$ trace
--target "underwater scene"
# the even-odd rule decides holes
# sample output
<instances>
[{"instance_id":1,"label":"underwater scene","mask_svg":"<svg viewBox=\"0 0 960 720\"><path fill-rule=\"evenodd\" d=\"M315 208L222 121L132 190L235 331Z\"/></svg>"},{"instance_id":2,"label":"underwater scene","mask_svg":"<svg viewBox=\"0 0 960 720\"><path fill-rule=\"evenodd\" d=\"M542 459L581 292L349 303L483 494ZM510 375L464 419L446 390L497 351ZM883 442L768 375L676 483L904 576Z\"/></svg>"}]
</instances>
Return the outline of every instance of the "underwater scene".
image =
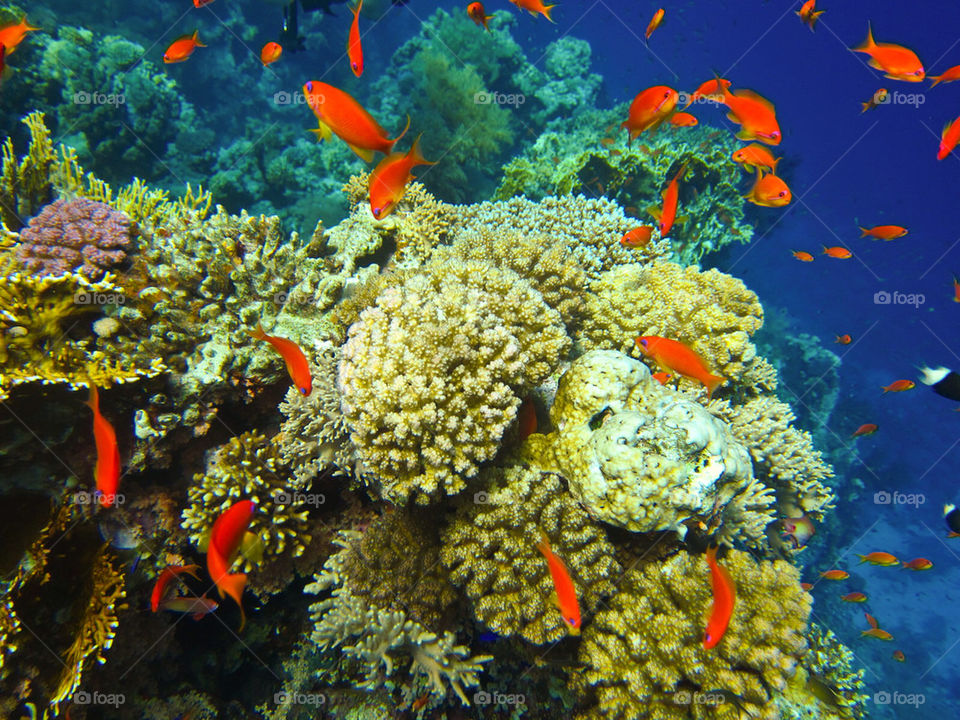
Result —
<instances>
[{"instance_id":1,"label":"underwater scene","mask_svg":"<svg viewBox=\"0 0 960 720\"><path fill-rule=\"evenodd\" d=\"M880 720L960 717L960 5L948 3L786 0L656 3L616 0L40 0L0 1L0 717L18 720L655 720Z\"/></svg>"}]
</instances>

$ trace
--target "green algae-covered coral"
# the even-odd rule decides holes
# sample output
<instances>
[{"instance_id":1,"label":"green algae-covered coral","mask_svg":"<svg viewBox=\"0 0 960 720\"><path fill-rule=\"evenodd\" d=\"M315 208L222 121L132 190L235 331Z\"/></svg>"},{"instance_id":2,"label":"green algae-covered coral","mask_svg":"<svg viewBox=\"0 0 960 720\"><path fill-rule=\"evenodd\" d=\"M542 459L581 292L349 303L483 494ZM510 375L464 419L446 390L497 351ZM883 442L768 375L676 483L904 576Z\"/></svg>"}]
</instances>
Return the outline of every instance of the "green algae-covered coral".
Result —
<instances>
[{"instance_id":1,"label":"green algae-covered coral","mask_svg":"<svg viewBox=\"0 0 960 720\"><path fill-rule=\"evenodd\" d=\"M714 706L695 699L717 691L736 696L744 715L771 720L778 717L773 697L785 688L807 646L804 636L812 600L800 587L798 571L786 561L756 561L747 553L733 550L720 560L738 589L735 608L726 632L717 647L707 650L701 643L712 600L709 571L703 557L680 553L666 561L629 569L618 586L618 591L584 631L579 657L585 670L574 678L574 684L596 701L593 711L581 717L627 720L650 718L674 720L716 718Z\"/></svg>"},{"instance_id":2,"label":"green algae-covered coral","mask_svg":"<svg viewBox=\"0 0 960 720\"><path fill-rule=\"evenodd\" d=\"M420 272L407 275L401 284L388 286L350 329L339 370L340 401L357 453L381 497L400 503L414 496L422 504L439 495L459 493L481 463L494 457L506 429L514 419L523 393L548 378L570 346L559 314L544 303L542 295L515 273L480 262L438 257Z\"/></svg>"},{"instance_id":3,"label":"green algae-covered coral","mask_svg":"<svg viewBox=\"0 0 960 720\"><path fill-rule=\"evenodd\" d=\"M549 601L554 586L546 561L537 548L542 532L547 534L552 549L566 564L576 585L581 614L591 614L600 598L613 592L620 567L614 557L614 548L587 514L567 492L558 476L515 465L503 471L490 471L498 480L485 492L475 494L473 503L465 503L443 534L441 556L455 583L463 587L473 603L474 614L478 620L501 636L518 635L528 641L540 645L566 637L568 629L560 613Z\"/></svg>"}]
</instances>

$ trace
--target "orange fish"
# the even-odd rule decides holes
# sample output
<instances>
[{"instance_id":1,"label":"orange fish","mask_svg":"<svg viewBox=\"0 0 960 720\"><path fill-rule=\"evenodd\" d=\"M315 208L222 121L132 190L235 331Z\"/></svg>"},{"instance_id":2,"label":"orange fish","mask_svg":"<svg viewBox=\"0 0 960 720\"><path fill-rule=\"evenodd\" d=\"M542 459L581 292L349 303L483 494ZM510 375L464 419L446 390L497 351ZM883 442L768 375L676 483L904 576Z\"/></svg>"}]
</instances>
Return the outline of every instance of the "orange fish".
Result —
<instances>
[{"instance_id":1,"label":"orange fish","mask_svg":"<svg viewBox=\"0 0 960 720\"><path fill-rule=\"evenodd\" d=\"M960 65L956 65L948 69L938 76L928 76L933 82L930 87L932 87L942 82L952 82L960 79Z\"/></svg>"},{"instance_id":2,"label":"orange fish","mask_svg":"<svg viewBox=\"0 0 960 720\"><path fill-rule=\"evenodd\" d=\"M803 581L800 585L801 589L808 592L814 588L813 584L804 582Z\"/></svg>"},{"instance_id":3,"label":"orange fish","mask_svg":"<svg viewBox=\"0 0 960 720\"><path fill-rule=\"evenodd\" d=\"M160 605L160 609L187 614L190 614L193 621L198 621L208 614L213 612L220 606L217 602L203 595L202 597L197 597L181 596L166 600Z\"/></svg>"},{"instance_id":4,"label":"orange fish","mask_svg":"<svg viewBox=\"0 0 960 720\"><path fill-rule=\"evenodd\" d=\"M861 52L870 55L869 65L884 72L886 77L909 82L921 82L925 77L925 71L921 62L914 52L902 46L890 43L876 43L872 34L872 28L868 22L868 36L862 45L851 49L855 52Z\"/></svg>"},{"instance_id":5,"label":"orange fish","mask_svg":"<svg viewBox=\"0 0 960 720\"><path fill-rule=\"evenodd\" d=\"M483 26L489 33L488 21L494 17L491 15L487 15L484 7L481 2L471 2L467 8L467 15L479 26Z\"/></svg>"},{"instance_id":6,"label":"orange fish","mask_svg":"<svg viewBox=\"0 0 960 720\"><path fill-rule=\"evenodd\" d=\"M842 580L849 578L849 573L845 571L836 569L832 569L825 572L821 572L820 575L824 579L837 581Z\"/></svg>"},{"instance_id":7,"label":"orange fish","mask_svg":"<svg viewBox=\"0 0 960 720\"><path fill-rule=\"evenodd\" d=\"M707 388L708 399L715 388L726 381L724 377L711 374L702 358L692 350L684 344L678 341L657 336L645 336L636 338L635 342L640 351L645 355L653 359L662 369L671 371L693 380L697 380Z\"/></svg>"},{"instance_id":8,"label":"orange fish","mask_svg":"<svg viewBox=\"0 0 960 720\"><path fill-rule=\"evenodd\" d=\"M852 341L852 337L848 334L843 334L845 335L840 335L836 336L835 343L845 345L849 345Z\"/></svg>"},{"instance_id":9,"label":"orange fish","mask_svg":"<svg viewBox=\"0 0 960 720\"><path fill-rule=\"evenodd\" d=\"M547 562L555 590L555 600L570 635L579 635L581 627L581 618L576 589L567 568L563 562L551 549L547 536L541 532L541 539L536 547L543 555Z\"/></svg>"},{"instance_id":10,"label":"orange fish","mask_svg":"<svg viewBox=\"0 0 960 720\"><path fill-rule=\"evenodd\" d=\"M260 54L260 58L263 65L266 66L274 62L279 59L282 53L282 47L279 43L273 42L268 42L263 47Z\"/></svg>"},{"instance_id":11,"label":"orange fish","mask_svg":"<svg viewBox=\"0 0 960 720\"><path fill-rule=\"evenodd\" d=\"M870 614L865 612L864 614L865 618L870 626L875 629L879 627L876 619Z\"/></svg>"},{"instance_id":12,"label":"orange fish","mask_svg":"<svg viewBox=\"0 0 960 720\"><path fill-rule=\"evenodd\" d=\"M885 104L888 100L888 90L884 88L879 88L873 95L869 101L861 103L862 107L861 113L865 112L874 108L881 104Z\"/></svg>"},{"instance_id":13,"label":"orange fish","mask_svg":"<svg viewBox=\"0 0 960 720\"><path fill-rule=\"evenodd\" d=\"M803 22L809 26L812 33L815 29L815 24L819 18L825 11L821 10L819 11L815 10L816 0L806 0L799 11L796 12Z\"/></svg>"},{"instance_id":14,"label":"orange fish","mask_svg":"<svg viewBox=\"0 0 960 720\"><path fill-rule=\"evenodd\" d=\"M741 129L735 136L742 140L755 140L770 145L778 145L782 138L781 131L777 122L774 105L767 99L752 91L744 89L732 93L721 85L720 90L721 102L727 106L730 111L727 116L730 120L740 125Z\"/></svg>"},{"instance_id":15,"label":"orange fish","mask_svg":"<svg viewBox=\"0 0 960 720\"><path fill-rule=\"evenodd\" d=\"M199 581L200 577L195 573L199 569L199 565L184 565L186 566L172 565L168 566L161 572L156 581L151 594L151 608L152 612L158 612L161 601L167 593L170 582L179 575L183 573L189 574Z\"/></svg>"},{"instance_id":16,"label":"orange fish","mask_svg":"<svg viewBox=\"0 0 960 720\"><path fill-rule=\"evenodd\" d=\"M298 344L286 338L268 335L264 331L259 322L256 329L248 332L253 339L268 341L284 360L289 376L297 388L305 397L312 393L312 379L309 364L303 352Z\"/></svg>"},{"instance_id":17,"label":"orange fish","mask_svg":"<svg viewBox=\"0 0 960 720\"><path fill-rule=\"evenodd\" d=\"M652 374L652 378L662 385L663 385L670 379L670 374L666 372L660 371Z\"/></svg>"},{"instance_id":18,"label":"orange fish","mask_svg":"<svg viewBox=\"0 0 960 720\"><path fill-rule=\"evenodd\" d=\"M211 578L217 587L221 598L228 594L240 608L242 617L241 630L246 622L242 604L242 596L247 577L244 573L229 574L230 566L251 521L256 508L255 502L248 500L243 500L235 503L217 517L212 527L207 554L207 567Z\"/></svg>"},{"instance_id":19,"label":"orange fish","mask_svg":"<svg viewBox=\"0 0 960 720\"><path fill-rule=\"evenodd\" d=\"M646 29L645 33L645 37L648 41L652 34L661 24L663 20L665 12L664 8L660 8L655 12Z\"/></svg>"},{"instance_id":20,"label":"orange fish","mask_svg":"<svg viewBox=\"0 0 960 720\"><path fill-rule=\"evenodd\" d=\"M381 160L370 176L369 187L371 214L380 221L389 214L403 197L408 183L413 179L412 170L416 165L431 165L436 163L425 159L420 152L419 135L407 153L393 153Z\"/></svg>"},{"instance_id":21,"label":"orange fish","mask_svg":"<svg viewBox=\"0 0 960 720\"><path fill-rule=\"evenodd\" d=\"M25 15L19 23L12 22L0 27L0 46L3 46L6 57L12 54L28 32L40 30L40 28L29 25Z\"/></svg>"},{"instance_id":22,"label":"orange fish","mask_svg":"<svg viewBox=\"0 0 960 720\"><path fill-rule=\"evenodd\" d=\"M862 425L851 435L851 439L861 436L866 436L871 435L878 430L878 425L871 423L867 423Z\"/></svg>"},{"instance_id":23,"label":"orange fish","mask_svg":"<svg viewBox=\"0 0 960 720\"><path fill-rule=\"evenodd\" d=\"M804 514L796 518L785 518L781 520L783 527L781 534L792 539L794 549L799 549L805 546L815 533L815 527L811 519Z\"/></svg>"},{"instance_id":24,"label":"orange fish","mask_svg":"<svg viewBox=\"0 0 960 720\"><path fill-rule=\"evenodd\" d=\"M99 398L97 388L91 384L87 404L93 412L93 428L97 459L95 469L95 482L100 504L104 507L110 507L116 500L120 477L121 464L115 430L108 420L101 414L99 407Z\"/></svg>"},{"instance_id":25,"label":"orange fish","mask_svg":"<svg viewBox=\"0 0 960 720\"><path fill-rule=\"evenodd\" d=\"M937 160L942 160L950 154L955 148L960 140L960 117L957 117L952 123L948 123L943 129L937 155Z\"/></svg>"},{"instance_id":26,"label":"orange fish","mask_svg":"<svg viewBox=\"0 0 960 720\"><path fill-rule=\"evenodd\" d=\"M915 382L910 380L902 379L894 382L889 385L882 388L884 392L901 392L910 390L915 388Z\"/></svg>"},{"instance_id":27,"label":"orange fish","mask_svg":"<svg viewBox=\"0 0 960 720\"><path fill-rule=\"evenodd\" d=\"M362 6L362 0L358 0L356 7L352 10L354 17L349 31L347 49L347 53L350 63L351 69L358 78L363 74L363 57L360 33L359 32L359 16Z\"/></svg>"},{"instance_id":28,"label":"orange fish","mask_svg":"<svg viewBox=\"0 0 960 720\"><path fill-rule=\"evenodd\" d=\"M755 183L749 192L743 197L756 205L766 207L782 207L790 203L792 199L792 194L787 184L773 173L764 174L761 168L757 167Z\"/></svg>"},{"instance_id":29,"label":"orange fish","mask_svg":"<svg viewBox=\"0 0 960 720\"><path fill-rule=\"evenodd\" d=\"M207 47L198 40L198 29L191 35L184 35L178 38L171 43L163 55L163 62L169 64L182 62L187 60L192 54L197 47Z\"/></svg>"},{"instance_id":30,"label":"orange fish","mask_svg":"<svg viewBox=\"0 0 960 720\"><path fill-rule=\"evenodd\" d=\"M688 99L684 109L701 98L706 98L714 102L722 102L722 92L730 88L731 82L728 80L716 77L701 84Z\"/></svg>"},{"instance_id":31,"label":"orange fish","mask_svg":"<svg viewBox=\"0 0 960 720\"><path fill-rule=\"evenodd\" d=\"M658 221L661 238L666 237L669 233L676 219L679 192L678 181L686 169L686 163L684 163L675 175L662 194L662 207L658 209L654 207L648 208L647 212L651 215Z\"/></svg>"},{"instance_id":32,"label":"orange fish","mask_svg":"<svg viewBox=\"0 0 960 720\"><path fill-rule=\"evenodd\" d=\"M917 558L909 562L902 563L903 568L919 571L928 570L933 567L933 563L929 560L925 558Z\"/></svg>"},{"instance_id":33,"label":"orange fish","mask_svg":"<svg viewBox=\"0 0 960 720\"><path fill-rule=\"evenodd\" d=\"M645 246L650 242L654 228L652 226L644 225L632 229L624 234L620 240L620 244L626 247L641 247Z\"/></svg>"},{"instance_id":34,"label":"orange fish","mask_svg":"<svg viewBox=\"0 0 960 720\"><path fill-rule=\"evenodd\" d=\"M735 606L736 596L736 587L727 570L718 564L716 557L717 547L714 543L706 550L706 559L710 572L713 601L711 612L703 637L703 648L708 649L715 647L721 640L726 631Z\"/></svg>"},{"instance_id":35,"label":"orange fish","mask_svg":"<svg viewBox=\"0 0 960 720\"><path fill-rule=\"evenodd\" d=\"M671 117L670 122L674 127L695 127L698 123L697 118L691 114L684 112L677 112Z\"/></svg>"},{"instance_id":36,"label":"orange fish","mask_svg":"<svg viewBox=\"0 0 960 720\"><path fill-rule=\"evenodd\" d=\"M679 97L677 91L667 86L652 86L637 94L630 106L627 120L619 126L628 130L629 136L628 144L646 130L654 132L675 108Z\"/></svg>"},{"instance_id":37,"label":"orange fish","mask_svg":"<svg viewBox=\"0 0 960 720\"><path fill-rule=\"evenodd\" d=\"M555 5L544 5L542 0L509 0L519 8L527 11L532 15L540 14L547 18L549 21L553 22L550 14Z\"/></svg>"},{"instance_id":38,"label":"orange fish","mask_svg":"<svg viewBox=\"0 0 960 720\"><path fill-rule=\"evenodd\" d=\"M869 236L875 238L888 241L894 239L905 236L909 232L905 227L894 225L881 225L871 228L867 228L858 226L861 232L861 238Z\"/></svg>"},{"instance_id":39,"label":"orange fish","mask_svg":"<svg viewBox=\"0 0 960 720\"><path fill-rule=\"evenodd\" d=\"M905 662L905 657L904 653L900 650L895 650L892 655L893 659L899 662Z\"/></svg>"},{"instance_id":40,"label":"orange fish","mask_svg":"<svg viewBox=\"0 0 960 720\"><path fill-rule=\"evenodd\" d=\"M531 397L529 396L521 402L518 411L518 425L519 439L521 443L526 440L529 436L537 432L537 421L536 406Z\"/></svg>"},{"instance_id":41,"label":"orange fish","mask_svg":"<svg viewBox=\"0 0 960 720\"><path fill-rule=\"evenodd\" d=\"M860 592L852 592L845 595L841 596L841 600L845 602L850 602L861 603L866 601L867 597L864 593Z\"/></svg>"},{"instance_id":42,"label":"orange fish","mask_svg":"<svg viewBox=\"0 0 960 720\"><path fill-rule=\"evenodd\" d=\"M953 301L960 304L960 280L955 275L952 280L954 293Z\"/></svg>"},{"instance_id":43,"label":"orange fish","mask_svg":"<svg viewBox=\"0 0 960 720\"><path fill-rule=\"evenodd\" d=\"M878 628L872 628L861 632L862 637L863 636L873 637L885 641L889 641L893 640L893 636L888 631Z\"/></svg>"},{"instance_id":44,"label":"orange fish","mask_svg":"<svg viewBox=\"0 0 960 720\"><path fill-rule=\"evenodd\" d=\"M848 259L852 257L852 253L848 249L839 246L829 247L823 246L823 253L833 258L840 259Z\"/></svg>"},{"instance_id":45,"label":"orange fish","mask_svg":"<svg viewBox=\"0 0 960 720\"><path fill-rule=\"evenodd\" d=\"M754 143L733 152L731 158L745 169L751 171L755 168L765 168L775 173L776 167L781 158L774 158L771 152L763 145Z\"/></svg>"},{"instance_id":46,"label":"orange fish","mask_svg":"<svg viewBox=\"0 0 960 720\"><path fill-rule=\"evenodd\" d=\"M879 551L864 555L858 554L861 563L867 562L873 565L888 566L898 565L900 561L890 553Z\"/></svg>"},{"instance_id":47,"label":"orange fish","mask_svg":"<svg viewBox=\"0 0 960 720\"><path fill-rule=\"evenodd\" d=\"M357 155L368 162L372 161L374 152L380 152L386 155L391 153L394 145L405 133L407 128L396 138L389 139L386 132L368 112L350 95L328 84L317 81L308 81L304 86L304 92L308 104L318 119L319 127L312 131L319 138L328 140L335 134L346 142Z\"/></svg>"},{"instance_id":48,"label":"orange fish","mask_svg":"<svg viewBox=\"0 0 960 720\"><path fill-rule=\"evenodd\" d=\"M813 262L815 258L809 253L804 251L800 251L792 250L791 252L795 258L803 262Z\"/></svg>"},{"instance_id":49,"label":"orange fish","mask_svg":"<svg viewBox=\"0 0 960 720\"><path fill-rule=\"evenodd\" d=\"M200 8L212 3L215 0L193 0L196 8Z\"/></svg>"}]
</instances>

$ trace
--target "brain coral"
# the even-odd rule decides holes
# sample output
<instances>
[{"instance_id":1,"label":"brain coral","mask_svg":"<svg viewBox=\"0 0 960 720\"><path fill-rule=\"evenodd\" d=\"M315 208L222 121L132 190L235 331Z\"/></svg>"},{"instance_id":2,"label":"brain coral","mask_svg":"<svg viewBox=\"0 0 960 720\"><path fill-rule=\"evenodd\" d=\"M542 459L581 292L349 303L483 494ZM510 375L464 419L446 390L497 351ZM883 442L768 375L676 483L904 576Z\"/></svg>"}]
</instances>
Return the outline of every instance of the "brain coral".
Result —
<instances>
[{"instance_id":1,"label":"brain coral","mask_svg":"<svg viewBox=\"0 0 960 720\"><path fill-rule=\"evenodd\" d=\"M698 404L655 381L644 364L616 351L594 350L575 360L561 379L550 414L555 432L529 438L526 454L545 469L557 469L570 483L570 488L595 517L639 533L670 528L684 535L690 519L724 523L724 532L758 541L772 517L768 509L773 494L754 480L750 456L726 426Z\"/></svg>"},{"instance_id":2,"label":"brain coral","mask_svg":"<svg viewBox=\"0 0 960 720\"><path fill-rule=\"evenodd\" d=\"M464 588L472 601L477 619L503 637L518 634L531 643L542 644L558 640L568 635L565 623L549 599L554 589L548 566L536 547L542 529L548 535L552 548L565 562L576 585L581 612L585 614L593 611L600 597L614 591L613 581L620 573L612 545L564 487L559 477L516 465L503 471L496 470L499 480L488 493L478 493L473 503L465 504L444 532L441 558L450 570L452 580Z\"/></svg>"},{"instance_id":3,"label":"brain coral","mask_svg":"<svg viewBox=\"0 0 960 720\"><path fill-rule=\"evenodd\" d=\"M804 634L811 607L811 597L800 588L798 570L784 560L756 562L747 552L732 551L719 561L729 572L738 590L734 613L724 637L715 648L704 650L701 640L712 602L709 572L703 557L681 553L662 563L652 563L627 571L616 594L585 630L579 656L586 669L573 683L586 692L592 687L598 705L588 717L620 720L650 718L675 720L717 718L715 705L693 701L696 693L708 694L715 690L733 694L743 709L742 716L770 720L779 717L771 695L784 689L806 647Z\"/></svg>"},{"instance_id":4,"label":"brain coral","mask_svg":"<svg viewBox=\"0 0 960 720\"><path fill-rule=\"evenodd\" d=\"M514 272L474 261L437 258L421 272L406 275L399 284L387 287L351 327L339 369L340 402L358 455L383 498L402 503L412 496L422 503L439 494L456 494L477 471L479 464L494 457L504 432L516 416L522 393L548 378L570 345L559 314L545 304L542 295Z\"/></svg>"},{"instance_id":5,"label":"brain coral","mask_svg":"<svg viewBox=\"0 0 960 720\"><path fill-rule=\"evenodd\" d=\"M20 261L29 272L39 275L48 274L59 275L76 270L91 280L100 280L106 271L114 269L125 261L133 233L130 218L106 204L84 198L78 198L73 200L59 199L44 207L21 232L21 243L17 250Z\"/></svg>"}]
</instances>

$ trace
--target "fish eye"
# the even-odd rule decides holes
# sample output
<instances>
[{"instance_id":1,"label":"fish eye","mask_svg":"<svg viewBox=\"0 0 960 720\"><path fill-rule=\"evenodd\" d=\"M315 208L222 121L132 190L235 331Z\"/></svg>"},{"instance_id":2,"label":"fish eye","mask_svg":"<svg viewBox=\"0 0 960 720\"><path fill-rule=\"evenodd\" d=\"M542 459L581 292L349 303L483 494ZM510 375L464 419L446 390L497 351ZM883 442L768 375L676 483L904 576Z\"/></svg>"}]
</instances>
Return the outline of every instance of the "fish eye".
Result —
<instances>
[{"instance_id":1,"label":"fish eye","mask_svg":"<svg viewBox=\"0 0 960 720\"><path fill-rule=\"evenodd\" d=\"M304 396L309 395L309 393L308 389L304 387L300 387L299 389Z\"/></svg>"},{"instance_id":2,"label":"fish eye","mask_svg":"<svg viewBox=\"0 0 960 720\"><path fill-rule=\"evenodd\" d=\"M378 207L373 209L373 213L374 217L379 219L380 215L383 209Z\"/></svg>"},{"instance_id":3,"label":"fish eye","mask_svg":"<svg viewBox=\"0 0 960 720\"><path fill-rule=\"evenodd\" d=\"M778 197L783 197L787 194L786 193L785 191L781 191L778 195Z\"/></svg>"},{"instance_id":4,"label":"fish eye","mask_svg":"<svg viewBox=\"0 0 960 720\"><path fill-rule=\"evenodd\" d=\"M647 347L648 345L648 341L645 339L641 339L640 342L644 347Z\"/></svg>"},{"instance_id":5,"label":"fish eye","mask_svg":"<svg viewBox=\"0 0 960 720\"><path fill-rule=\"evenodd\" d=\"M358 68L358 64L355 62L353 62L352 65L352 67L354 70Z\"/></svg>"},{"instance_id":6,"label":"fish eye","mask_svg":"<svg viewBox=\"0 0 960 720\"><path fill-rule=\"evenodd\" d=\"M306 83L306 89L308 93L312 92L312 88L313 84L311 80Z\"/></svg>"}]
</instances>

